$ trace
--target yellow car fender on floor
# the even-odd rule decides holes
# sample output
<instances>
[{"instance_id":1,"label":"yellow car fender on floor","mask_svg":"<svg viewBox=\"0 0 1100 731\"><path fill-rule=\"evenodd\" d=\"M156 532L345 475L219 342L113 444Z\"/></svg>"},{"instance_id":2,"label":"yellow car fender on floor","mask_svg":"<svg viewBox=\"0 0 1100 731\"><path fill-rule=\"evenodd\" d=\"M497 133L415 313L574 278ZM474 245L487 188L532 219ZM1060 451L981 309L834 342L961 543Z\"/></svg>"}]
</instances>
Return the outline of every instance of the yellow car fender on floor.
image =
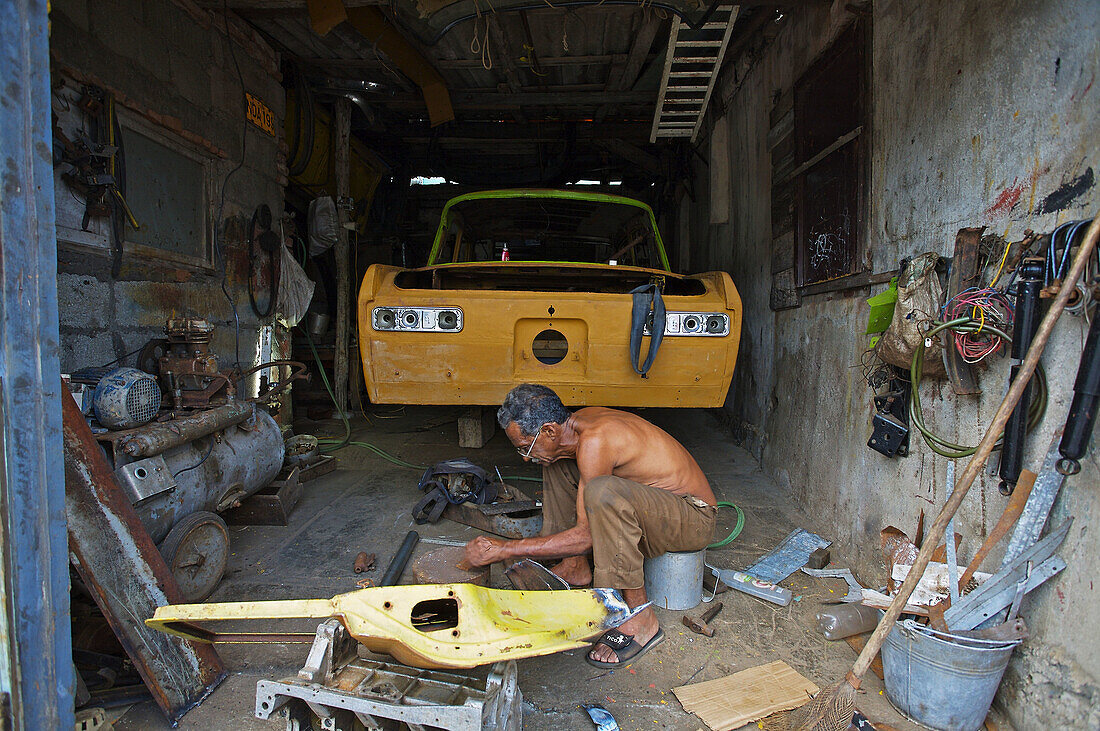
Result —
<instances>
[{"instance_id":1,"label":"yellow car fender on floor","mask_svg":"<svg viewBox=\"0 0 1100 731\"><path fill-rule=\"evenodd\" d=\"M490 589L469 584L444 584L368 588L323 599L171 605L158 608L146 625L157 630L202 642L263 643L313 642L314 632L238 632L239 623L275 620L339 618L351 635L370 650L389 654L401 663L420 668L470 668L500 661L544 655L584 647L586 640L627 620L633 613L612 589L545 591L518 591ZM204 626L221 622L234 622L233 631L219 632Z\"/></svg>"}]
</instances>

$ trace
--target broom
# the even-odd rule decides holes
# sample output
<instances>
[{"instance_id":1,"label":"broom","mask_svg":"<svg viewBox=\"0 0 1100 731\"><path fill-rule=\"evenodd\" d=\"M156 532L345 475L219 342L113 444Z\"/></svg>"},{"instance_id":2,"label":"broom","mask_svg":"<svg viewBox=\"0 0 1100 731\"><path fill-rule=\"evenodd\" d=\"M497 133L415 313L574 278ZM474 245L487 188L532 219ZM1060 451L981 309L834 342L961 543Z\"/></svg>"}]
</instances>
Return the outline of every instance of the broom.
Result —
<instances>
[{"instance_id":1,"label":"broom","mask_svg":"<svg viewBox=\"0 0 1100 731\"><path fill-rule=\"evenodd\" d=\"M953 491L925 537L921 548L907 577L843 681L821 691L805 705L792 714L790 728L799 731L844 731L849 728L855 711L854 696L865 674L921 578L934 551L944 537L947 527L991 453L1008 419L1034 372L1056 322L1063 311L1087 265L1100 233L1100 216L1095 216L1056 298L1041 322L1035 337L1018 372L977 449L955 486Z\"/></svg>"}]
</instances>

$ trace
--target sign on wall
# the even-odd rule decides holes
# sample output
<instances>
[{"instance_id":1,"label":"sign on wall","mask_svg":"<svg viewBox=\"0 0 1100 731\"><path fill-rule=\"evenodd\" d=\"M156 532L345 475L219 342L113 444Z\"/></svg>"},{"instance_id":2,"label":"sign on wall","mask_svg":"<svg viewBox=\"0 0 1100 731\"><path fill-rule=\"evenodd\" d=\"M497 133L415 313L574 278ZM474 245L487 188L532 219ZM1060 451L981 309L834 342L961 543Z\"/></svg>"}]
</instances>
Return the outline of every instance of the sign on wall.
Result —
<instances>
[{"instance_id":1,"label":"sign on wall","mask_svg":"<svg viewBox=\"0 0 1100 731\"><path fill-rule=\"evenodd\" d=\"M246 92L247 108L247 120L274 137L276 135L274 114L270 108L257 98Z\"/></svg>"}]
</instances>

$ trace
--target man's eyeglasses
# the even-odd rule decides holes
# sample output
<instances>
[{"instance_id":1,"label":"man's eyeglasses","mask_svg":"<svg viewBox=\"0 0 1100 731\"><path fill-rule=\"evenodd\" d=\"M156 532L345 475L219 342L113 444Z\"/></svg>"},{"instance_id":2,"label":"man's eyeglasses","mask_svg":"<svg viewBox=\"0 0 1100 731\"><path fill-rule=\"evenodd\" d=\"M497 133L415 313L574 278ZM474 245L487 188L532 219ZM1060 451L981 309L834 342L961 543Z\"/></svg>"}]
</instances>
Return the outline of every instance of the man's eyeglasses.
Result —
<instances>
[{"instance_id":1,"label":"man's eyeglasses","mask_svg":"<svg viewBox=\"0 0 1100 731\"><path fill-rule=\"evenodd\" d=\"M541 426L540 426L525 453L521 448L516 448L517 453L519 454L526 460L531 458L531 454L535 443L538 437L541 432Z\"/></svg>"}]
</instances>

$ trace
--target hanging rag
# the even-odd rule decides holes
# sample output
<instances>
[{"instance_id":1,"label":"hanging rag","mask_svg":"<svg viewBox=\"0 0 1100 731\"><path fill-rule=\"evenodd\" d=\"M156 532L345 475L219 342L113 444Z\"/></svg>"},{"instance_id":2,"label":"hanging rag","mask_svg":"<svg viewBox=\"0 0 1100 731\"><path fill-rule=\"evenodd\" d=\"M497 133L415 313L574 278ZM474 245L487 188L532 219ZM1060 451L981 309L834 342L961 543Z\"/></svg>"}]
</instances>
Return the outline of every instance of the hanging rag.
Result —
<instances>
[{"instance_id":1,"label":"hanging rag","mask_svg":"<svg viewBox=\"0 0 1100 731\"><path fill-rule=\"evenodd\" d=\"M663 338L665 328L666 312L661 293L657 284L651 283L634 288L631 292L633 299L632 317L629 347L632 367L643 378L647 378L647 374L652 366ZM642 338L647 324L650 331L650 344L644 364L639 365Z\"/></svg>"}]
</instances>

